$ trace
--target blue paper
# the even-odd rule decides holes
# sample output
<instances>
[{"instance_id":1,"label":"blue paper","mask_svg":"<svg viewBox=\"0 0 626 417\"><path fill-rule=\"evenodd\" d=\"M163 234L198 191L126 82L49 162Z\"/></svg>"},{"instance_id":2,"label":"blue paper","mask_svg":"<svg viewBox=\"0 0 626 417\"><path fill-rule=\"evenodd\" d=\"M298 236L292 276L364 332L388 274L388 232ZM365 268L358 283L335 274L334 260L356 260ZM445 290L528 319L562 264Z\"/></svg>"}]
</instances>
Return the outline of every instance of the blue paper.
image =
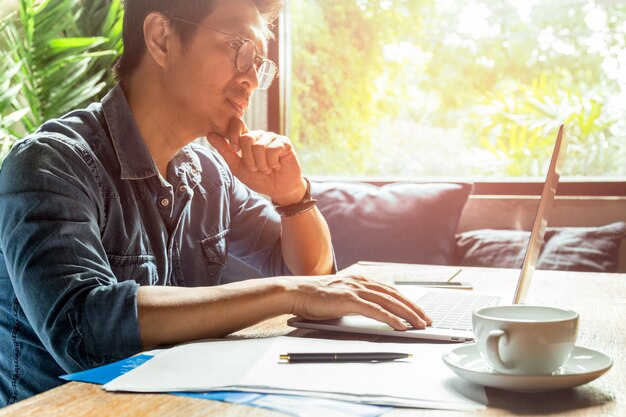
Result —
<instances>
[{"instance_id":1,"label":"blue paper","mask_svg":"<svg viewBox=\"0 0 626 417\"><path fill-rule=\"evenodd\" d=\"M71 374L60 376L60 378L69 381L76 381L85 382L103 385L137 367L152 358L154 356L143 354L141 354L130 358L92 369Z\"/></svg>"},{"instance_id":2,"label":"blue paper","mask_svg":"<svg viewBox=\"0 0 626 417\"><path fill-rule=\"evenodd\" d=\"M265 394L229 391L229 392L183 393L172 393L172 394L196 398L248 405L272 410L298 417L317 417L321 416L328 417L377 417L392 409L392 407L376 406L320 398L274 394Z\"/></svg>"},{"instance_id":3,"label":"blue paper","mask_svg":"<svg viewBox=\"0 0 626 417\"><path fill-rule=\"evenodd\" d=\"M317 417L321 415L328 417L377 417L391 410L393 407L378 406L339 401L335 400L290 395L268 394L228 391L217 391L201 393L188 393L174 392L170 394L203 399L254 406L277 411L297 417ZM124 360L88 370L62 376L59 378L69 381L77 381L98 384L106 384L121 375L139 366L152 358L151 355L142 354Z\"/></svg>"}]
</instances>

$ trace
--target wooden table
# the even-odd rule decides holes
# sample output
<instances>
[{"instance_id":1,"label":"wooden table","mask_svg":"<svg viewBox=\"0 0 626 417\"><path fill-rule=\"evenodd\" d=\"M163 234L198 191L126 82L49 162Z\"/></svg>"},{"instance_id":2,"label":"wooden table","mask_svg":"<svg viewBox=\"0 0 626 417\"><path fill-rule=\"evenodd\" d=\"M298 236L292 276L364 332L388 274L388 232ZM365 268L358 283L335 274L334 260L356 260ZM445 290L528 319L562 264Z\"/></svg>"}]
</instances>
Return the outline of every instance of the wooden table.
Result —
<instances>
[{"instance_id":1,"label":"wooden table","mask_svg":"<svg viewBox=\"0 0 626 417\"><path fill-rule=\"evenodd\" d=\"M540 394L521 394L487 388L488 409L476 412L467 413L438 410L396 409L385 416L442 416L467 414L485 416L532 415L595 416L626 416L626 274L610 274L537 271L527 299L528 304L550 305L573 309L580 313L580 324L577 344L604 352L614 359L613 367L607 374L588 384L572 389ZM259 417L284 416L284 414L258 408L163 394L124 394L104 392L99 386L85 383L71 382L0 410L0 417L13 416L168 416L250 416ZM465 268L457 279L471 282L477 290L512 290L515 286L518 270ZM389 266L365 265L354 265L347 270L374 277L403 280L415 274L444 275L454 271L449 267L437 267L414 265L399 265L390 271ZM323 332L299 330L295 331L286 326L287 315L266 321L230 337L263 337L289 334L301 336L324 337L333 336Z\"/></svg>"}]
</instances>

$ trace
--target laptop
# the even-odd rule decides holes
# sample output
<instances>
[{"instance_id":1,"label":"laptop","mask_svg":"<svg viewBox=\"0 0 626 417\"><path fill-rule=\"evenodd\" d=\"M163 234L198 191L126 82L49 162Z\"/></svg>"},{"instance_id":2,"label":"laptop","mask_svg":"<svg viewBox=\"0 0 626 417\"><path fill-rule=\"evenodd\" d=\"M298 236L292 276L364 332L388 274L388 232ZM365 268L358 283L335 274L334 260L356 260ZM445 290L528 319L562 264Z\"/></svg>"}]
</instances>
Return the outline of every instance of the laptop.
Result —
<instances>
[{"instance_id":1,"label":"laptop","mask_svg":"<svg viewBox=\"0 0 626 417\"><path fill-rule=\"evenodd\" d=\"M472 325L472 312L481 307L503 304L522 304L529 289L542 244L547 223L546 219L553 204L567 147L567 138L562 124L558 132L548 171L534 221L523 263L514 294L503 294L457 290L427 288L420 286L403 285L398 289L425 310L433 320L433 325L423 329L411 329L404 331L396 331L388 325L360 315L349 315L338 319L314 321L295 317L287 321L290 326L299 328L409 338L454 341L460 342L473 340Z\"/></svg>"}]
</instances>

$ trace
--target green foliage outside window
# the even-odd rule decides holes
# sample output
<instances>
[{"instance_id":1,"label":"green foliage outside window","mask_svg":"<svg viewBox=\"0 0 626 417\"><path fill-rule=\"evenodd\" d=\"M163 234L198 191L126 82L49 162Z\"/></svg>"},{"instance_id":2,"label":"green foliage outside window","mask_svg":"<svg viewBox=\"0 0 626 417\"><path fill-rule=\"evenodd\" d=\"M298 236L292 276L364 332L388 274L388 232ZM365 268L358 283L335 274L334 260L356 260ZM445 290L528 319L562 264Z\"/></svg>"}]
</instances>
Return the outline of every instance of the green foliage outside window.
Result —
<instances>
[{"instance_id":1,"label":"green foliage outside window","mask_svg":"<svg viewBox=\"0 0 626 417\"><path fill-rule=\"evenodd\" d=\"M331 175L539 176L544 172L558 123L565 122L572 141L565 168L567 173L588 176L626 176L626 75L626 37L626 3L606 0L288 0L292 47L288 123L290 137L296 144L306 172ZM16 0L18 11L0 19L0 161L14 142L47 120L99 99L113 84L110 68L121 51L122 8L119 0ZM476 25L467 27L467 16L478 16Z\"/></svg>"},{"instance_id":2,"label":"green foliage outside window","mask_svg":"<svg viewBox=\"0 0 626 417\"><path fill-rule=\"evenodd\" d=\"M99 99L101 94L113 85L113 78L110 71L114 61L121 50L122 9L120 0L19 0L18 10L0 20L0 138L2 142L0 160L4 157L15 140L31 132L48 119L61 116L65 113Z\"/></svg>"},{"instance_id":3,"label":"green foliage outside window","mask_svg":"<svg viewBox=\"0 0 626 417\"><path fill-rule=\"evenodd\" d=\"M626 3L602 0L302 0L289 3L292 59L291 90L288 112L289 133L298 147L306 172L318 174L507 177L544 175L559 123L565 123L572 144L564 167L567 175L594 176L626 176Z\"/></svg>"}]
</instances>

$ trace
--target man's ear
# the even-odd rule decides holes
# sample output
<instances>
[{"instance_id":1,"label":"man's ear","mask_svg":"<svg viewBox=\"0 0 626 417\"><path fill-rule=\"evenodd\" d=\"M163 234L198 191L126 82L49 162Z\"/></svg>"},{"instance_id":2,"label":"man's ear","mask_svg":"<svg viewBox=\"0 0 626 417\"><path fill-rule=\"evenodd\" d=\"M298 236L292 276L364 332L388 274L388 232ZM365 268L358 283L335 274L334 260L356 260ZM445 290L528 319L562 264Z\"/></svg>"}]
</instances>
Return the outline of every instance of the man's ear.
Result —
<instances>
[{"instance_id":1,"label":"man's ear","mask_svg":"<svg viewBox=\"0 0 626 417\"><path fill-rule=\"evenodd\" d=\"M144 37L148 53L159 66L163 67L166 62L168 53L172 53L171 48L175 33L163 14L156 12L152 12L145 18L143 26Z\"/></svg>"}]
</instances>

